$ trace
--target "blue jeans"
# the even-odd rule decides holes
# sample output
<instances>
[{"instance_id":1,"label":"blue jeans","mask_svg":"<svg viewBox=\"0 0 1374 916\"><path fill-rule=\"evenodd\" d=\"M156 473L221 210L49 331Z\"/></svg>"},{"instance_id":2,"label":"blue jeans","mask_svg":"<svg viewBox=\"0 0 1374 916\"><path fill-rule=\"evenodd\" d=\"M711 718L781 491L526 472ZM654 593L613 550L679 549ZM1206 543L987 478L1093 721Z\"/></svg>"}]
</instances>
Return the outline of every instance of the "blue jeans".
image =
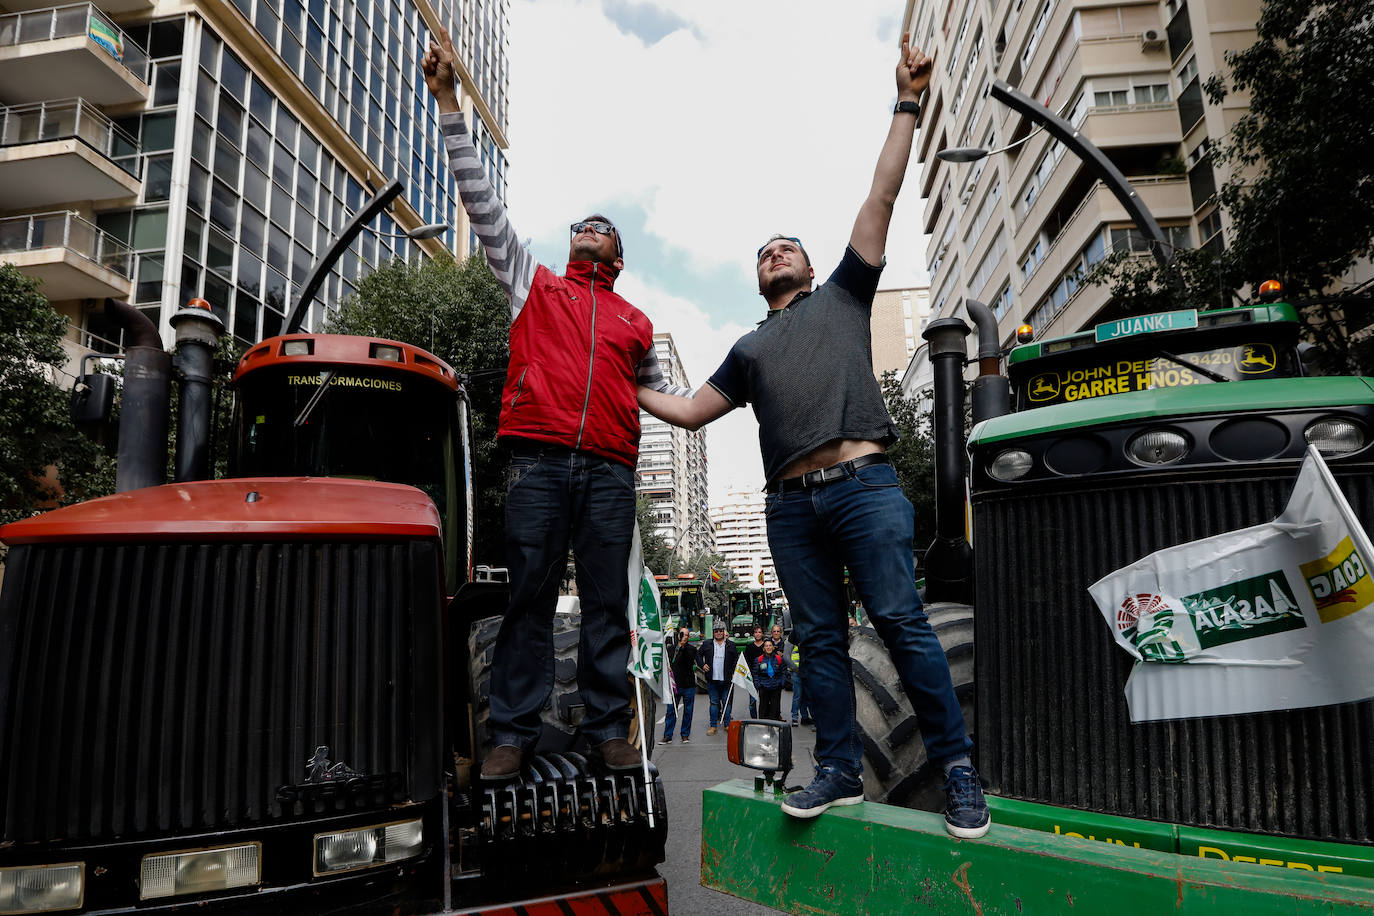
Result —
<instances>
[{"instance_id":1,"label":"blue jeans","mask_svg":"<svg viewBox=\"0 0 1374 916\"><path fill-rule=\"evenodd\" d=\"M690 738L691 725L694 709L695 687L681 689L678 696L682 704L682 715L681 738ZM664 740L671 738L677 721L676 704L670 703L665 714Z\"/></svg>"},{"instance_id":2,"label":"blue jeans","mask_svg":"<svg viewBox=\"0 0 1374 916\"><path fill-rule=\"evenodd\" d=\"M719 724L721 728L729 725L731 721L731 708L733 697L729 696L732 702L723 704L723 700L730 694L731 680L722 681L708 680L708 693L710 701L709 714L709 727L714 728Z\"/></svg>"},{"instance_id":3,"label":"blue jeans","mask_svg":"<svg viewBox=\"0 0 1374 916\"><path fill-rule=\"evenodd\" d=\"M810 706L804 697L801 676L799 668L794 668L792 679L792 692L791 719L795 721L799 719L799 709L801 718L812 718Z\"/></svg>"},{"instance_id":4,"label":"blue jeans","mask_svg":"<svg viewBox=\"0 0 1374 916\"><path fill-rule=\"evenodd\" d=\"M971 747L943 649L929 623L915 585L913 551L914 514L890 465L872 465L859 469L854 476L822 487L768 495L766 503L767 528L775 569L792 611L793 637L802 651L805 695L817 728L815 759L854 776L862 772L862 749L855 722L855 700L848 650L847 603L843 581L846 565L874 628L885 643L915 712L930 762L938 765L968 753Z\"/></svg>"},{"instance_id":5,"label":"blue jeans","mask_svg":"<svg viewBox=\"0 0 1374 916\"><path fill-rule=\"evenodd\" d=\"M574 553L581 612L577 679L585 710L581 732L593 746L615 737L627 737L632 688L626 672L629 644L627 568L634 523L635 487L632 467L585 452L530 442L514 447L509 476L506 512L507 558L511 583L510 604L497 636L493 660L490 730L494 745L535 746L542 727L540 712L549 699L554 681L553 617L570 545Z\"/></svg>"}]
</instances>

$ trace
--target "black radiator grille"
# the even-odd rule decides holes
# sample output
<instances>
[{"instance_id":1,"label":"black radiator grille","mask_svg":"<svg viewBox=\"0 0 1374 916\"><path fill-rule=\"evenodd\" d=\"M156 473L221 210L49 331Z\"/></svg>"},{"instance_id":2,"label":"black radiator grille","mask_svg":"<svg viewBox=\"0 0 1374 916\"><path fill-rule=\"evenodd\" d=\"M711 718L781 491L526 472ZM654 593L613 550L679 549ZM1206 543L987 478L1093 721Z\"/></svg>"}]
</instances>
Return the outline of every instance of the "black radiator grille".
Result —
<instances>
[{"instance_id":1,"label":"black radiator grille","mask_svg":"<svg viewBox=\"0 0 1374 916\"><path fill-rule=\"evenodd\" d=\"M93 840L246 826L292 815L276 798L280 787L304 782L307 762L320 745L358 774L392 775L396 795L421 800L434 792L437 730L438 558L429 543L166 543L22 545L10 550L0 612L0 815L4 841Z\"/></svg>"},{"instance_id":2,"label":"black radiator grille","mask_svg":"<svg viewBox=\"0 0 1374 916\"><path fill-rule=\"evenodd\" d=\"M1295 467L1274 478L1141 481L1100 490L1085 480L1067 491L975 497L977 732L980 772L1004 796L1115 814L1193 825L1369 843L1374 837L1374 702L1231 717L1131 725L1122 692L1133 661L1114 642L1086 587L1097 579L1158 549L1272 519L1282 508L1292 487ZM1367 470L1357 477L1336 475L1364 525L1374 518L1374 484Z\"/></svg>"}]
</instances>

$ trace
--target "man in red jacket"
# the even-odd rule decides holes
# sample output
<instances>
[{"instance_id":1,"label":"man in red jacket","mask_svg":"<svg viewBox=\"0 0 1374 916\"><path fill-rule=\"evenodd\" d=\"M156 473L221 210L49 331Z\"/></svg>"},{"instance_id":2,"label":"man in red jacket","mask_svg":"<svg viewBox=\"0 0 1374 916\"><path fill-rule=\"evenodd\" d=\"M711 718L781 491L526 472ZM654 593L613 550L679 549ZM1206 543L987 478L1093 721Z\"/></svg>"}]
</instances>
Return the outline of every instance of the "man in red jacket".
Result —
<instances>
[{"instance_id":1,"label":"man in red jacket","mask_svg":"<svg viewBox=\"0 0 1374 916\"><path fill-rule=\"evenodd\" d=\"M572 224L567 271L562 277L536 262L520 243L489 180L466 127L455 88L452 41L443 29L421 62L425 80L438 105L447 153L461 200L493 272L511 301L510 356L497 436L512 452L507 499L507 559L511 577L510 603L495 644L489 727L494 748L480 768L483 781L514 779L540 736L540 714L553 686L552 619L570 545L575 555L582 616L577 682L586 708L581 730L603 765L612 770L637 770L641 756L627 741L631 688L626 672L629 648L627 566L634 529L635 469L640 435L637 386L688 395L666 383L653 347L651 322L613 290L623 263L623 245L614 224L598 214Z\"/></svg>"}]
</instances>

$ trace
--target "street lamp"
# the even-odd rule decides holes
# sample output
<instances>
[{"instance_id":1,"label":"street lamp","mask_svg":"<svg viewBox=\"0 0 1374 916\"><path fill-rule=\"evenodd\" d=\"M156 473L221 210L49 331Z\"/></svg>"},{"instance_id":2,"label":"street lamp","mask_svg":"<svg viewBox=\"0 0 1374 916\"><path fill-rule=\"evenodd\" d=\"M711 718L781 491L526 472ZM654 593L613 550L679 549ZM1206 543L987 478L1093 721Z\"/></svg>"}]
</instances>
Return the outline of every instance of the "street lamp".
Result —
<instances>
[{"instance_id":1,"label":"street lamp","mask_svg":"<svg viewBox=\"0 0 1374 916\"><path fill-rule=\"evenodd\" d=\"M309 306L315 299L327 275L355 238L367 227L367 223L383 211L404 190L400 180L393 180L366 202L364 206L353 217L330 247L312 267L290 312L283 333L290 334L299 332ZM442 234L450 227L444 224L428 224L400 234L376 233L387 237L407 237L415 240L430 239Z\"/></svg>"},{"instance_id":2,"label":"street lamp","mask_svg":"<svg viewBox=\"0 0 1374 916\"><path fill-rule=\"evenodd\" d=\"M1043 127L1038 126L1034 130L1021 139L1002 147L990 150L978 147L947 148L936 153L936 157L944 161L952 163L964 163L976 161L991 155L1011 150L1024 144L1043 131Z\"/></svg>"},{"instance_id":3,"label":"street lamp","mask_svg":"<svg viewBox=\"0 0 1374 916\"><path fill-rule=\"evenodd\" d=\"M1029 97L1017 91L1004 81L995 80L991 83L990 95L1026 117L1061 143L1081 161L1093 175L1104 183L1126 210L1140 231L1149 241L1150 249L1157 262L1165 269L1175 293L1183 294L1182 282L1173 257L1172 248L1155 219L1123 174L1101 150L1084 137L1071 123ZM946 151L953 157L949 161L973 161L998 150L986 151L976 148L957 148ZM947 158L937 152L937 158ZM1029 134L1022 142L1035 134Z\"/></svg>"}]
</instances>

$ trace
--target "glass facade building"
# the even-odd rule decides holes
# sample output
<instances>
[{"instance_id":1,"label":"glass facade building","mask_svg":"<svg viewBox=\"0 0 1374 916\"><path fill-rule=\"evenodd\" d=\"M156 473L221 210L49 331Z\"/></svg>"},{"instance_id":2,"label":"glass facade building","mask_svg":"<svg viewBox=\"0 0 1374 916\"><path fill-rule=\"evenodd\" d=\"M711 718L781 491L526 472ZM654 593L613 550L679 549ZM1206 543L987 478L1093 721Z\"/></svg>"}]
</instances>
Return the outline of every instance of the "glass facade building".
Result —
<instances>
[{"instance_id":1,"label":"glass facade building","mask_svg":"<svg viewBox=\"0 0 1374 916\"><path fill-rule=\"evenodd\" d=\"M394 235L427 223L445 223L450 231L426 246L431 253L443 246L461 257L470 251L470 236L445 159L436 109L418 67L432 28L448 23L461 64L464 102L490 176L504 198L506 183L505 140L507 100L507 0L444 0L436 4L406 0L236 0L231 4L176 4L176 15L159 15L158 7L116 17L122 36L92 53L145 60L146 95L140 103L103 106L113 125L111 159L141 178L137 193L103 200L65 200L59 186L39 208L6 209L0 196L0 219L29 211L72 209L132 252L126 298L149 313L170 340L168 317L191 297L205 298L233 335L247 343L277 333L315 259L375 191L398 178L405 189L390 210L374 219L335 266L306 319L305 328L318 328L324 313L352 293L359 277L391 258L412 256L420 244ZM64 310L96 350L109 348L111 334L96 310Z\"/></svg>"}]
</instances>

